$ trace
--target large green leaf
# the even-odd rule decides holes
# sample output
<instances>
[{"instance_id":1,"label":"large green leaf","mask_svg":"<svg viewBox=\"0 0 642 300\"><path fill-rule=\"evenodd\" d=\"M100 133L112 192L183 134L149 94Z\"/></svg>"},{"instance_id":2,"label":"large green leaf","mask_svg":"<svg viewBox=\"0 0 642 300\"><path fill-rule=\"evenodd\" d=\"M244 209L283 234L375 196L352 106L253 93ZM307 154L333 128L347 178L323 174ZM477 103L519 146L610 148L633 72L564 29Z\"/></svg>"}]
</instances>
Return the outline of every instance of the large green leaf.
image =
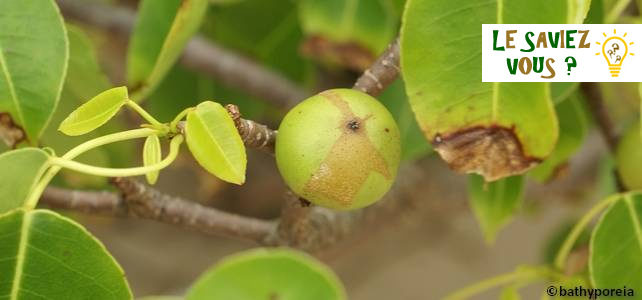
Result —
<instances>
[{"instance_id":1,"label":"large green leaf","mask_svg":"<svg viewBox=\"0 0 642 300\"><path fill-rule=\"evenodd\" d=\"M132 90L132 99L139 101L148 96L157 86L174 64L189 39L198 29L207 10L208 0L143 0L139 5L138 18L131 37L128 54L127 81Z\"/></svg>"},{"instance_id":2,"label":"large green leaf","mask_svg":"<svg viewBox=\"0 0 642 300\"><path fill-rule=\"evenodd\" d=\"M572 95L569 99L556 105L556 110L559 122L560 134L557 144L553 152L539 165L532 170L529 174L541 182L548 181L564 168L567 161L577 150L581 145L586 135L588 123L584 109L580 100L580 96L577 93Z\"/></svg>"},{"instance_id":3,"label":"large green leaf","mask_svg":"<svg viewBox=\"0 0 642 300\"><path fill-rule=\"evenodd\" d=\"M523 176L515 176L509 177L493 182L485 182L481 176L473 175L469 175L469 196L470 204L486 239L489 243L494 241L499 230L509 222L513 215L522 203L522 197L524 182Z\"/></svg>"},{"instance_id":4,"label":"large green leaf","mask_svg":"<svg viewBox=\"0 0 642 300\"><path fill-rule=\"evenodd\" d=\"M211 270L205 273L190 289L185 300L226 300L230 299L241 300L269 299L290 300L335 300L346 299L344 288L334 273L328 268L313 258L302 253L284 249L255 249L229 257L220 262Z\"/></svg>"},{"instance_id":5,"label":"large green leaf","mask_svg":"<svg viewBox=\"0 0 642 300\"><path fill-rule=\"evenodd\" d=\"M64 81L67 66L68 54L68 43L63 21L57 6L53 0L34 0L30 1L0 1L0 112L8 112L15 123L23 128L31 143L35 145L41 133L46 126L56 107Z\"/></svg>"},{"instance_id":6,"label":"large green leaf","mask_svg":"<svg viewBox=\"0 0 642 300\"><path fill-rule=\"evenodd\" d=\"M642 194L625 194L608 209L600 219L593 232L590 245L589 270L593 286L599 289L628 287L638 293L642 290L642 222ZM616 299L616 297L600 297L600 299Z\"/></svg>"},{"instance_id":7,"label":"large green leaf","mask_svg":"<svg viewBox=\"0 0 642 300\"><path fill-rule=\"evenodd\" d=\"M394 37L398 20L394 4L388 0L300 0L299 5L299 16L303 30L309 38L303 48L304 52L307 52L313 56L336 63L345 64L352 68L361 70L366 68Z\"/></svg>"},{"instance_id":8,"label":"large green leaf","mask_svg":"<svg viewBox=\"0 0 642 300\"><path fill-rule=\"evenodd\" d=\"M401 63L408 96L421 128L437 150L453 169L461 172L482 174L487 180L494 180L508 176L523 173L550 154L557 140L558 127L547 83L484 83L481 79L481 24L506 23L564 23L577 20L577 1L543 0L480 1L458 0L409 0L405 10L401 32Z\"/></svg>"},{"instance_id":9,"label":"large green leaf","mask_svg":"<svg viewBox=\"0 0 642 300\"><path fill-rule=\"evenodd\" d=\"M5 299L111 299L116 300L131 299L132 296L122 270L106 250L103 245L82 227L73 221L48 210L23 211L25 210L15 210L0 217L0 273L3 277L0 281L0 294Z\"/></svg>"},{"instance_id":10,"label":"large green leaf","mask_svg":"<svg viewBox=\"0 0 642 300\"><path fill-rule=\"evenodd\" d=\"M245 175L247 160L245 147L232 119L225 108L219 104L211 101L207 101L198 105L195 109L188 113L186 125L186 139L188 146L194 157L198 161L201 166L214 175L225 181L237 184L243 184L245 180Z\"/></svg>"},{"instance_id":11,"label":"large green leaf","mask_svg":"<svg viewBox=\"0 0 642 300\"><path fill-rule=\"evenodd\" d=\"M45 152L36 148L22 148L24 149L14 150L0 154L0 214L22 206L28 197L30 192L48 166L49 155Z\"/></svg>"},{"instance_id":12,"label":"large green leaf","mask_svg":"<svg viewBox=\"0 0 642 300\"><path fill-rule=\"evenodd\" d=\"M59 126L60 131L67 135L74 136L81 135L93 131L107 122L116 115L123 105L127 104L128 98L127 87L117 87L105 91L97 95L73 111Z\"/></svg>"}]
</instances>

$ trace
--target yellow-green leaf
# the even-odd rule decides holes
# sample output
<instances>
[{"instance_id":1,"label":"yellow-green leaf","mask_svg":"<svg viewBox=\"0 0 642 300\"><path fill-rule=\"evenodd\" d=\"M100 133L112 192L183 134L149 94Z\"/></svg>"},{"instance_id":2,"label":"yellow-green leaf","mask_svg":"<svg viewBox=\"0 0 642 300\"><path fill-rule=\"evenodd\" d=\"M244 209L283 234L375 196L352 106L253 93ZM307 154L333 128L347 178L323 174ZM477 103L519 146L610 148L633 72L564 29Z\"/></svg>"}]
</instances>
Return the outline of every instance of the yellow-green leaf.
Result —
<instances>
[{"instance_id":1,"label":"yellow-green leaf","mask_svg":"<svg viewBox=\"0 0 642 300\"><path fill-rule=\"evenodd\" d=\"M158 85L176 61L190 38L199 28L208 6L208 0L144 0L139 3L138 17L130 41L130 46L128 52L127 78L129 86L132 87L132 99L138 101L148 96Z\"/></svg>"},{"instance_id":2,"label":"yellow-green leaf","mask_svg":"<svg viewBox=\"0 0 642 300\"><path fill-rule=\"evenodd\" d=\"M575 1L548 0L473 1L465 0L408 0L404 14L401 32L401 67L410 102L421 128L444 160L456 171L481 174L490 181L517 174L522 174L548 156L554 148L558 134L558 126L547 83L486 83L481 81L481 24L542 23L565 23L577 20L579 5Z\"/></svg>"},{"instance_id":3,"label":"yellow-green leaf","mask_svg":"<svg viewBox=\"0 0 642 300\"><path fill-rule=\"evenodd\" d=\"M0 214L4 213L16 208L22 207L27 199L32 189L36 184L48 166L49 155L45 152L37 148L24 148L17 150L11 151L0 154L0 185Z\"/></svg>"},{"instance_id":4,"label":"yellow-green leaf","mask_svg":"<svg viewBox=\"0 0 642 300\"><path fill-rule=\"evenodd\" d=\"M60 125L59 130L67 135L74 136L81 135L90 132L104 124L112 118L128 100L128 93L126 87L117 87L105 91L99 94L73 111Z\"/></svg>"},{"instance_id":5,"label":"yellow-green leaf","mask_svg":"<svg viewBox=\"0 0 642 300\"><path fill-rule=\"evenodd\" d=\"M143 153L143 158L144 166L147 166L155 164L161 161L162 157L160 141L157 135L150 135L146 140L144 144ZM157 180L159 175L159 171L155 171L146 174L146 178L149 184L154 185Z\"/></svg>"},{"instance_id":6,"label":"yellow-green leaf","mask_svg":"<svg viewBox=\"0 0 642 300\"><path fill-rule=\"evenodd\" d=\"M101 243L97 240L80 225L69 219L47 210L37 210L27 211L19 209L0 216L0 272L2 276L0 282L0 293L3 299L47 299L56 300L79 299L109 300L122 299L133 299L123 271Z\"/></svg>"},{"instance_id":7,"label":"yellow-green leaf","mask_svg":"<svg viewBox=\"0 0 642 300\"><path fill-rule=\"evenodd\" d=\"M37 140L49 121L59 100L67 68L68 54L68 43L62 17L54 0L32 0L28 1L12 0L1 0L0 5L0 113L8 113L16 124L22 127L31 144L37 144Z\"/></svg>"},{"instance_id":8,"label":"yellow-green leaf","mask_svg":"<svg viewBox=\"0 0 642 300\"><path fill-rule=\"evenodd\" d=\"M243 184L245 180L246 165L247 161L245 147L232 119L225 108L219 104L211 101L207 101L198 105L195 109L188 113L186 125L186 140L189 148L195 158L201 166L214 175L225 181L237 184Z\"/></svg>"}]
</instances>

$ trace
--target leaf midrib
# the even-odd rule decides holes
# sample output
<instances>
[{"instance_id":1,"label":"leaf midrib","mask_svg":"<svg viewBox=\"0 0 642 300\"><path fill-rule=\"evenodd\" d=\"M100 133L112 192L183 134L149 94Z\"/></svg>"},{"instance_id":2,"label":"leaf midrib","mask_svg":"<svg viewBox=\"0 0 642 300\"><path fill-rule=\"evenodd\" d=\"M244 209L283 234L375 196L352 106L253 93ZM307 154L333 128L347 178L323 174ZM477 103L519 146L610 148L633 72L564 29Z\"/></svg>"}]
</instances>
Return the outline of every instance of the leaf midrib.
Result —
<instances>
[{"instance_id":1,"label":"leaf midrib","mask_svg":"<svg viewBox=\"0 0 642 300\"><path fill-rule=\"evenodd\" d=\"M17 116L13 116L19 120L19 124L25 126L24 118L21 107L20 107L18 98L13 83L11 74L9 71L4 54L4 50L1 44L0 47L0 66L2 66L2 72L6 80L9 89L13 104L14 104Z\"/></svg>"},{"instance_id":2,"label":"leaf midrib","mask_svg":"<svg viewBox=\"0 0 642 300\"><path fill-rule=\"evenodd\" d=\"M30 232L29 228L31 224L32 218L31 214L25 213L23 211L22 220L20 238L20 242L16 258L16 262L14 275L10 297L11 295L11 300L18 300L18 294L21 283L22 276L25 258L25 254L27 247L27 242L29 238L29 234Z\"/></svg>"}]
</instances>

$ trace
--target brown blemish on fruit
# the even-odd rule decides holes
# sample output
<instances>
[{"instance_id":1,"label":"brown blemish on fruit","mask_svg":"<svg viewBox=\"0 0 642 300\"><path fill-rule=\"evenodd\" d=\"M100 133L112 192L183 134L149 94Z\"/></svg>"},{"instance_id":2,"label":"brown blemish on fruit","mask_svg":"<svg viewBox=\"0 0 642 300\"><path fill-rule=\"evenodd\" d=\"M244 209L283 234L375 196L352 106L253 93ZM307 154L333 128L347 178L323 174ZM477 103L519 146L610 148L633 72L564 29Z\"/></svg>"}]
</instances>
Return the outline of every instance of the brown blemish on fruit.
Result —
<instances>
[{"instance_id":1,"label":"brown blemish on fruit","mask_svg":"<svg viewBox=\"0 0 642 300\"><path fill-rule=\"evenodd\" d=\"M14 149L21 142L26 140L26 135L23 128L14 123L11 117L8 113L2 112L4 113L0 113L0 140L1 140L10 147Z\"/></svg>"},{"instance_id":2,"label":"brown blemish on fruit","mask_svg":"<svg viewBox=\"0 0 642 300\"><path fill-rule=\"evenodd\" d=\"M491 126L489 127L474 127L443 136L438 134L433 141L434 148L453 170L464 173L476 173L482 175L486 181L493 181L508 176L524 173L542 160L525 154L522 146L513 129L500 126Z\"/></svg>"},{"instance_id":3,"label":"brown blemish on fruit","mask_svg":"<svg viewBox=\"0 0 642 300\"><path fill-rule=\"evenodd\" d=\"M340 110L342 117L339 128L343 132L333 145L325 159L305 185L303 189L303 194L319 194L338 203L342 206L348 207L354 199L371 172L376 172L388 179L392 177L385 159L368 138L365 123L369 117L360 118L353 113L348 104L341 96L331 91L327 91L320 94Z\"/></svg>"}]
</instances>

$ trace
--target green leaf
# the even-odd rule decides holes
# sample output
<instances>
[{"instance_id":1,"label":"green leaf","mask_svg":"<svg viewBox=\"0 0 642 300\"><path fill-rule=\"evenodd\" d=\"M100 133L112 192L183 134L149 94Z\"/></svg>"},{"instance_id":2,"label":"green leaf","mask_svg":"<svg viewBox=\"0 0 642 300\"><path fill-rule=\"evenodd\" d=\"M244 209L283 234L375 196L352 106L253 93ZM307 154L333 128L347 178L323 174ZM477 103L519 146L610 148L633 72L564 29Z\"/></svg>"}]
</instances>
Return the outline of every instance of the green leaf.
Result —
<instances>
[{"instance_id":1,"label":"green leaf","mask_svg":"<svg viewBox=\"0 0 642 300\"><path fill-rule=\"evenodd\" d=\"M219 104L211 101L207 101L200 104L192 111L188 113L186 125L186 140L189 148L198 163L209 172L221 179L225 181L237 184L243 184L245 180L246 165L247 161L245 147L232 119L225 108Z\"/></svg>"},{"instance_id":2,"label":"green leaf","mask_svg":"<svg viewBox=\"0 0 642 300\"><path fill-rule=\"evenodd\" d=\"M539 1L523 0L497 1L440 0L408 0L404 15L401 33L401 68L406 85L406 90L420 126L435 148L455 171L480 174L490 181L516 174L521 174L549 155L554 148L558 133L558 127L547 83L484 83L481 79L481 24L542 23L565 23L576 18L577 13L569 8L578 9L574 1L545 0Z\"/></svg>"},{"instance_id":3,"label":"green leaf","mask_svg":"<svg viewBox=\"0 0 642 300\"><path fill-rule=\"evenodd\" d=\"M139 5L138 18L131 37L128 52L127 81L132 90L132 99L138 101L147 97L158 85L175 63L188 41L198 29L207 10L208 0L143 0Z\"/></svg>"},{"instance_id":4,"label":"green leaf","mask_svg":"<svg viewBox=\"0 0 642 300\"><path fill-rule=\"evenodd\" d=\"M137 298L137 300L180 300L184 299L182 297L174 296L146 296L148 297ZM238 0L240 1L242 0Z\"/></svg>"},{"instance_id":5,"label":"green leaf","mask_svg":"<svg viewBox=\"0 0 642 300\"><path fill-rule=\"evenodd\" d=\"M14 122L23 128L31 144L36 144L41 133L45 128L57 105L66 73L68 56L68 43L63 21L57 6L53 0L34 0L32 1L0 1L0 113L8 112Z\"/></svg>"},{"instance_id":6,"label":"green leaf","mask_svg":"<svg viewBox=\"0 0 642 300\"><path fill-rule=\"evenodd\" d=\"M0 217L0 273L3 277L0 286L0 295L8 296L8 299L115 299L131 299L132 296L122 270L106 250L103 245L81 226L73 221L48 210L35 210L31 211L15 210Z\"/></svg>"},{"instance_id":7,"label":"green leaf","mask_svg":"<svg viewBox=\"0 0 642 300\"><path fill-rule=\"evenodd\" d=\"M63 153L89 139L110 133L126 130L125 123L122 117L117 115L112 121L89 133L81 136L68 136L57 130L59 124L73 111L89 99L110 88L111 84L98 64L96 52L89 38L81 28L66 23L69 41L69 65L60 101L48 127L44 132L41 139L42 145L53 148L59 153ZM129 163L134 151L134 143L113 143L93 150L83 154L76 159L80 162L106 166L124 165ZM93 189L105 187L108 182L106 177L90 176L63 169L52 183L57 184L64 184L69 187L84 189L89 188Z\"/></svg>"},{"instance_id":8,"label":"green leaf","mask_svg":"<svg viewBox=\"0 0 642 300\"><path fill-rule=\"evenodd\" d=\"M300 0L299 5L299 17L303 30L309 38L303 47L303 51L314 57L319 56L322 60L326 60L332 63L346 64L353 69L362 70L368 67L379 53L383 51L388 43L393 40L396 33L398 20L393 3L387 0L326 0L322 1L314 0Z\"/></svg>"},{"instance_id":9,"label":"green leaf","mask_svg":"<svg viewBox=\"0 0 642 300\"><path fill-rule=\"evenodd\" d=\"M188 292L186 300L226 300L230 299L241 300L267 299L294 300L304 299L309 300L333 300L346 299L345 291L336 275L327 267L310 256L293 250L281 249L255 249L231 256L220 262L209 271L200 277Z\"/></svg>"},{"instance_id":10,"label":"green leaf","mask_svg":"<svg viewBox=\"0 0 642 300\"><path fill-rule=\"evenodd\" d=\"M562 102L570 98L573 93L578 89L580 83L574 82L554 82L550 84L551 94L552 99L555 105L557 105Z\"/></svg>"},{"instance_id":11,"label":"green leaf","mask_svg":"<svg viewBox=\"0 0 642 300\"><path fill-rule=\"evenodd\" d=\"M642 189L642 139L640 131L640 123L636 122L634 125L627 129L617 145L615 156L615 161L618 173L621 180L625 187L631 190L638 189Z\"/></svg>"},{"instance_id":12,"label":"green leaf","mask_svg":"<svg viewBox=\"0 0 642 300\"><path fill-rule=\"evenodd\" d=\"M0 176L0 214L4 213L16 208L23 206L29 195L31 190L36 184L41 176L49 165L48 164L49 155L45 152L37 148L24 148L22 149L10 151L0 154L0 172L3 172Z\"/></svg>"},{"instance_id":13,"label":"green leaf","mask_svg":"<svg viewBox=\"0 0 642 300\"><path fill-rule=\"evenodd\" d=\"M144 166L152 165L158 163L162 160L162 157L160 141L157 135L150 135L145 141L143 151L143 158ZM159 175L159 171L155 171L146 174L146 178L149 184L154 185L157 180Z\"/></svg>"},{"instance_id":14,"label":"green leaf","mask_svg":"<svg viewBox=\"0 0 642 300\"><path fill-rule=\"evenodd\" d=\"M488 243L493 243L499 230L508 223L517 209L521 205L524 180L523 176L515 176L509 177L493 182L485 182L482 177L475 175L469 175L469 196L470 204L481 228Z\"/></svg>"},{"instance_id":15,"label":"green leaf","mask_svg":"<svg viewBox=\"0 0 642 300\"><path fill-rule=\"evenodd\" d=\"M598 222L592 234L590 246L589 269L591 280L595 288L620 288L624 286L637 292L642 291L642 224L642 193L631 194L625 194L606 211ZM600 299L617 299L614 297L600 297Z\"/></svg>"},{"instance_id":16,"label":"green leaf","mask_svg":"<svg viewBox=\"0 0 642 300\"><path fill-rule=\"evenodd\" d=\"M542 163L529 172L530 175L541 182L545 182L553 178L560 171L564 168L565 164L568 160L580 147L586 136L588 123L584 109L580 100L580 95L574 94L571 98L557 105L556 108L557 116L559 121L560 135L554 150Z\"/></svg>"},{"instance_id":17,"label":"green leaf","mask_svg":"<svg viewBox=\"0 0 642 300\"><path fill-rule=\"evenodd\" d=\"M119 111L121 107L127 103L128 99L128 95L127 88L123 86L110 89L99 94L73 111L59 126L60 131L67 135L74 136L81 135L93 131L107 122Z\"/></svg>"}]
</instances>

